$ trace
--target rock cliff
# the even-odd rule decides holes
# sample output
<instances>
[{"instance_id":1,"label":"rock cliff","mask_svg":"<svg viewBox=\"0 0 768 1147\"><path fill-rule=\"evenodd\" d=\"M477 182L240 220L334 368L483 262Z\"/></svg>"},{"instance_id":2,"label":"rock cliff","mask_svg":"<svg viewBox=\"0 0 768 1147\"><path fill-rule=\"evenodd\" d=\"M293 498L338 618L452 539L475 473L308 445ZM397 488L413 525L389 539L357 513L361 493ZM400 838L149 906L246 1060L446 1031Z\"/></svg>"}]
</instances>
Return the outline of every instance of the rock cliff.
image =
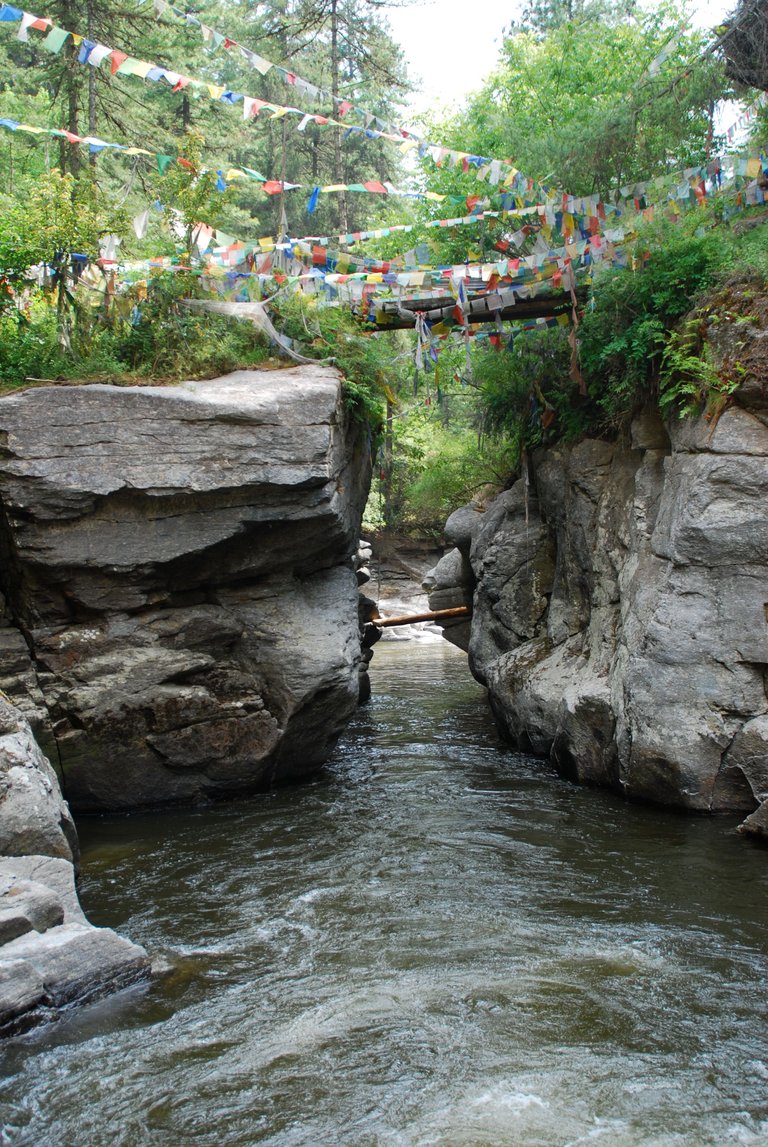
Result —
<instances>
[{"instance_id":1,"label":"rock cliff","mask_svg":"<svg viewBox=\"0 0 768 1147\"><path fill-rule=\"evenodd\" d=\"M473 600L472 632L458 631L457 643L468 649L472 671L488 688L497 719L519 746L551 758L561 772L577 781L611 786L632 797L700 811L749 813L743 830L768 834L768 596L764 574L768 555L768 403L763 388L748 394L749 408L730 406L717 421L676 421L666 427L655 413L636 418L628 441L589 441L537 451L525 478L498 497L484 513L467 506L449 518L446 534L455 547L428 577L433 608Z\"/></svg>"},{"instance_id":2,"label":"rock cliff","mask_svg":"<svg viewBox=\"0 0 768 1147\"><path fill-rule=\"evenodd\" d=\"M350 422L341 399L340 377L332 369L310 366L276 371L249 371L171 388L90 386L34 389L0 400L0 663L0 686L29 719L73 809L94 810L193 800L253 790L309 773L326 758L357 702L361 661L353 555L369 477L369 453L362 429Z\"/></svg>"}]
</instances>

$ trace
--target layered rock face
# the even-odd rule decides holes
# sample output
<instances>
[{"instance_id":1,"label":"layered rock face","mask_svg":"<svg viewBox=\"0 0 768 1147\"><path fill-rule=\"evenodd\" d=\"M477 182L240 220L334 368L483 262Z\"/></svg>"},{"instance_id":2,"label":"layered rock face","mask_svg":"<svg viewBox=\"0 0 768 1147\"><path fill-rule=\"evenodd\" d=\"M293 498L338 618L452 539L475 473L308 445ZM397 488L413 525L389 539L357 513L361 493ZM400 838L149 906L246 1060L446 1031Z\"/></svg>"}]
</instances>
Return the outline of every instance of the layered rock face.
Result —
<instances>
[{"instance_id":1,"label":"layered rock face","mask_svg":"<svg viewBox=\"0 0 768 1147\"><path fill-rule=\"evenodd\" d=\"M145 950L106 928L94 928L84 917L75 892L74 862L77 852L77 838L69 810L62 798L56 776L35 741L28 723L15 707L0 696L0 1035L17 1032L56 1015L64 1006L91 1000L149 975L150 965Z\"/></svg>"},{"instance_id":2,"label":"layered rock face","mask_svg":"<svg viewBox=\"0 0 768 1147\"><path fill-rule=\"evenodd\" d=\"M439 591L429 599L435 608L469 598L475 609L467 648L473 673L486 685L499 720L520 747L550 756L562 773L577 780L614 787L633 797L701 811L750 813L742 828L759 834L768 832L768 705L765 674L768 663L768 408L762 393L751 396L751 409L732 406L716 421L676 422L668 428L653 414L635 420L630 442L585 441L573 447L540 450L533 459L530 477L498 497L484 514L466 506L449 520L447 534L456 546L430 576Z\"/></svg>"},{"instance_id":3,"label":"layered rock face","mask_svg":"<svg viewBox=\"0 0 768 1147\"><path fill-rule=\"evenodd\" d=\"M314 366L274 371L249 371L171 388L90 386L34 389L0 401L0 586L5 598L5 628L0 630L0 686L28 717L74 809L116 809L244 792L307 774L324 761L357 703L361 660L353 554L369 478L369 454L362 430L351 424L342 405L339 376L332 370Z\"/></svg>"}]
</instances>

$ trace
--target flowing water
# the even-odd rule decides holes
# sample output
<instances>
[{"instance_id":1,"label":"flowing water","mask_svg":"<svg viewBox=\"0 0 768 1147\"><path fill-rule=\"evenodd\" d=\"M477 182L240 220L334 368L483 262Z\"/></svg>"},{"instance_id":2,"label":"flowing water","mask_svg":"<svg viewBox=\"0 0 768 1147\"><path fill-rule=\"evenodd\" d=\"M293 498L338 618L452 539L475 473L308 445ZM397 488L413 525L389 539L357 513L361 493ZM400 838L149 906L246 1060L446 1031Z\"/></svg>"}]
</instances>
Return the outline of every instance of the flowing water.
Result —
<instances>
[{"instance_id":1,"label":"flowing water","mask_svg":"<svg viewBox=\"0 0 768 1147\"><path fill-rule=\"evenodd\" d=\"M155 982L74 1012L57 1024L5 1045L0 1056L2 1143L89 1147L265 1144L488 1147L768 1144L768 1045L766 1009L768 855L734 834L734 821L685 818L623 803L609 794L570 786L542 763L499 745L481 690L469 679L465 659L448 645L380 644L374 662L374 701L359 713L326 773L312 784L213 809L82 822L84 905L95 923L112 925L166 959L171 970Z\"/></svg>"}]
</instances>

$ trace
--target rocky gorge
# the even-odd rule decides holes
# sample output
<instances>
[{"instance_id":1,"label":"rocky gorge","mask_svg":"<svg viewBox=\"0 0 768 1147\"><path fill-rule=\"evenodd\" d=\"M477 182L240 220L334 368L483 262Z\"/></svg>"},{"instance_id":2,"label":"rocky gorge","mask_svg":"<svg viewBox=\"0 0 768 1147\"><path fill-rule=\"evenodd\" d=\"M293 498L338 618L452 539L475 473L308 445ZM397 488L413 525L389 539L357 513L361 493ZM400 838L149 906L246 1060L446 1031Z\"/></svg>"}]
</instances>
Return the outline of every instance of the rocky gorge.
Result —
<instances>
[{"instance_id":1,"label":"rocky gorge","mask_svg":"<svg viewBox=\"0 0 768 1147\"><path fill-rule=\"evenodd\" d=\"M96 385L30 389L0 401L0 734L1 897L0 970L7 990L0 1000L0 1023L16 1023L21 1015L55 1007L148 973L146 953L114 935L115 952L108 955L102 929L91 929L78 910L73 881L77 842L69 809L93 812L202 801L256 791L310 774L326 759L365 689L354 556L371 466L366 432L344 406L340 376L332 368L313 367L252 371L167 388ZM46 963L45 949L60 943L60 929L72 928L95 955L81 984Z\"/></svg>"},{"instance_id":2,"label":"rocky gorge","mask_svg":"<svg viewBox=\"0 0 768 1147\"><path fill-rule=\"evenodd\" d=\"M469 505L453 513L445 529L451 549L425 580L434 610L471 602L473 619L446 628L446 636L468 651L472 672L488 689L497 721L517 746L549 758L566 777L589 784L609 786L629 797L698 812L747 814L740 830L763 838L768 831L768 598L765 581L768 542L768 405L765 383L752 377L719 417L663 421L654 408L636 416L627 437L536 449L522 477L487 506Z\"/></svg>"}]
</instances>

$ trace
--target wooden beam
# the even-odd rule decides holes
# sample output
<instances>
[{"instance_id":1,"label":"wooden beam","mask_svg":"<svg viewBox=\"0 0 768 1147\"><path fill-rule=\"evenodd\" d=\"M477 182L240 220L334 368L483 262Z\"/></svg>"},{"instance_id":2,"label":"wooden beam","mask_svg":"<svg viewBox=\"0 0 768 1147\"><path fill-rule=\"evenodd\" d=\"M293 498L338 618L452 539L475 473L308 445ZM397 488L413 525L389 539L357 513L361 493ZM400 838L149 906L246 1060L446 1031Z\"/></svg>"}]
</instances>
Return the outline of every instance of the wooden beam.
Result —
<instances>
[{"instance_id":1,"label":"wooden beam","mask_svg":"<svg viewBox=\"0 0 768 1147\"><path fill-rule=\"evenodd\" d=\"M471 612L468 606L463 606L435 611L428 611L416 614L374 619L367 623L379 628L384 628L410 624L427 621L437 621L450 618L469 617Z\"/></svg>"}]
</instances>

